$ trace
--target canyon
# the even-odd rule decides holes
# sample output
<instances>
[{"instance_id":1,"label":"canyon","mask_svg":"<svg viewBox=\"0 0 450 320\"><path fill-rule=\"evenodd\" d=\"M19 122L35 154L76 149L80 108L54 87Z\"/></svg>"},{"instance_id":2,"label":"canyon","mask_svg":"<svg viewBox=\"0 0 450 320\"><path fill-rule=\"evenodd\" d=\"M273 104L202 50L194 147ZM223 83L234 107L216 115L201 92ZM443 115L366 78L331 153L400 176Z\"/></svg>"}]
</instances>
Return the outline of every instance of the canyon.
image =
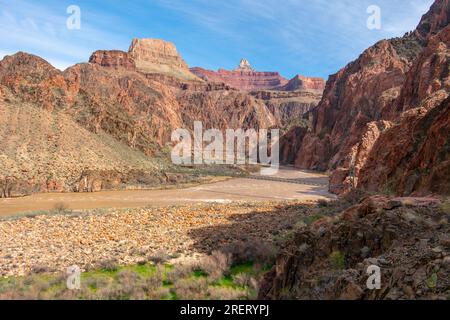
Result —
<instances>
[{"instance_id":1,"label":"canyon","mask_svg":"<svg viewBox=\"0 0 450 320\"><path fill-rule=\"evenodd\" d=\"M336 299L351 300L448 299L450 284L449 250L450 246L449 235L450 210L448 204L450 189L450 76L450 0L436 0L415 29L401 38L380 41L328 80L323 98L317 107L304 117L310 119L310 126L296 126L285 135L282 156L298 168L327 170L330 175L330 190L350 203L327 212L328 204L323 205L324 215L314 223L297 230L277 258L277 262L261 283L259 299ZM383 275L380 290L370 290L366 283L369 266L377 266Z\"/></svg>"},{"instance_id":2,"label":"canyon","mask_svg":"<svg viewBox=\"0 0 450 320\"><path fill-rule=\"evenodd\" d=\"M261 90L250 93L222 82L211 82L202 80L191 72L173 44L157 39L134 39L128 52L116 50L94 52L87 63L81 63L68 68L62 72L37 56L21 52L4 58L0 63L0 87L2 92L0 106L2 111L1 156L5 165L0 169L0 195L10 197L25 195L36 192L53 192L113 189L136 183L135 174L140 171L145 178L144 184L152 185L164 182L165 172L173 170L170 163L153 159L164 159L172 131L178 128L192 129L194 121L201 121L209 128L224 130L228 128L238 129L288 127L290 119L308 111L319 102L321 95L320 89L309 90L305 89L298 90L270 91ZM47 119L45 122L30 122L31 118ZM89 151L75 146L94 146Z\"/></svg>"},{"instance_id":3,"label":"canyon","mask_svg":"<svg viewBox=\"0 0 450 320\"><path fill-rule=\"evenodd\" d=\"M231 255L230 260L243 252L225 250L234 244L245 252L238 263L253 263L252 257L265 255L262 244L276 245L277 252L255 288L260 299L448 299L450 292L450 56L450 0L436 0L416 28L402 37L379 41L327 80L299 75L289 80L276 71L256 71L247 59L242 59L236 69L215 71L189 66L179 54L174 44L158 39L133 39L128 51L102 50L93 52L88 63L80 63L61 71L40 57L22 52L5 57L0 63L0 192L1 266L7 276L23 276L35 270L35 264L62 270L75 263L86 269L101 270L105 258L114 258L122 265L155 266L148 261L162 251L167 253ZM256 175L247 167L177 167L169 159L172 131L179 128L193 129L193 121L201 121L206 129L281 129L280 159L293 167L283 167L277 176L269 178ZM381 267L383 283L380 291L366 288L367 268L374 265ZM207 282L209 276L193 277L191 270L184 276ZM12 298L22 293L14 288ZM261 266L263 270L268 261L261 259Z\"/></svg>"},{"instance_id":4,"label":"canyon","mask_svg":"<svg viewBox=\"0 0 450 320\"><path fill-rule=\"evenodd\" d=\"M301 126L294 127L286 134L283 146L285 162L294 164L298 168L328 171L330 175L330 191L339 194L345 194L356 188L373 192L381 191L402 195L436 193L450 194L449 174L449 147L450 135L448 114L450 85L449 68L450 5L448 0L435 1L428 13L424 15L417 28L403 37L380 41L362 53L360 57L329 78L321 102L304 118L311 122L307 131Z\"/></svg>"}]
</instances>

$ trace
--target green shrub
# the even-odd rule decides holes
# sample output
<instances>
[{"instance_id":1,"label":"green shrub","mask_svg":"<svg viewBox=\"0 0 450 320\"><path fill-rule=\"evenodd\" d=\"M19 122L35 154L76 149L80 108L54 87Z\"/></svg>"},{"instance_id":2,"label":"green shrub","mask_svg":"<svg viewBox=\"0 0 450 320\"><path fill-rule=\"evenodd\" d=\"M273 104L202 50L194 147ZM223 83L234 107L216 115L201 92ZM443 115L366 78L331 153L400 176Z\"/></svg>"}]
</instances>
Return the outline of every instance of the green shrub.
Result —
<instances>
[{"instance_id":1,"label":"green shrub","mask_svg":"<svg viewBox=\"0 0 450 320\"><path fill-rule=\"evenodd\" d=\"M341 270L345 269L345 257L343 253L339 251L333 251L330 255L330 260L334 268Z\"/></svg>"}]
</instances>

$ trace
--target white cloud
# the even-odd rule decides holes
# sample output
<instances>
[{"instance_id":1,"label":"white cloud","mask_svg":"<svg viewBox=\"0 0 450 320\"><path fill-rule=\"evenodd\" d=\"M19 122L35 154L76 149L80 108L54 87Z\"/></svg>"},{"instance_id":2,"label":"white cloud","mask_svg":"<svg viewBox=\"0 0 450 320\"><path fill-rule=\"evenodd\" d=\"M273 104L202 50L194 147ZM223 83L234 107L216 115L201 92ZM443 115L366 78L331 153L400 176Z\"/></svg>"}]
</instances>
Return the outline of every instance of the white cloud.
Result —
<instances>
[{"instance_id":1,"label":"white cloud","mask_svg":"<svg viewBox=\"0 0 450 320\"><path fill-rule=\"evenodd\" d=\"M196 24L207 30L212 31L244 52L249 51L256 52L259 57L265 53L267 47L278 49L284 61L290 61L292 72L301 72L301 68L308 64L311 68L324 69L329 64L329 73L337 72L335 65L339 63L342 67L351 60L356 58L362 51L379 40L399 36L415 28L422 14L427 11L433 0L338 0L316 0L312 1L284 0L281 4L280 0L231 0L224 2L200 0L185 1L181 0L157 0L160 4L182 14ZM377 31L367 30L367 7L376 3L382 10L382 29Z\"/></svg>"},{"instance_id":2,"label":"white cloud","mask_svg":"<svg viewBox=\"0 0 450 320\"><path fill-rule=\"evenodd\" d=\"M15 1L9 6L4 4L0 10L0 37L2 40L2 50L10 52L23 51L39 55L57 67L63 69L76 63L86 61L94 50L106 48L115 48L117 44L122 42L122 38L118 34L104 30L100 30L84 20L81 30L68 30L66 26L66 20L69 16L65 10L56 11L53 9L49 9L44 6L32 4L30 1Z\"/></svg>"},{"instance_id":3,"label":"white cloud","mask_svg":"<svg viewBox=\"0 0 450 320\"><path fill-rule=\"evenodd\" d=\"M152 33L151 26L164 27L165 19L179 18L191 30L186 30L191 37L182 37L182 31L174 26L171 36L183 47L187 57L191 57L201 66L225 67L236 64L238 58L245 56L265 69L279 70L280 65L284 65L286 77L304 70L321 70L324 74L337 72L337 65L341 67L356 57L366 48L381 39L399 36L415 27L423 13L428 10L433 0L316 0L312 1L288 0L238 0L219 1L201 0L153 0L150 4L143 0L124 3L110 1L105 9L93 10L97 5L85 10L81 4L82 29L71 31L66 28L67 14L63 6L49 6L33 4L31 0L3 1L0 10L0 35L3 51L11 53L19 50L37 54L61 69L73 64L86 61L93 50L127 48L131 36ZM162 16L161 21L149 23L146 30L141 23L133 23L134 14L142 19L142 11L155 6L163 7L168 16ZM368 30L366 26L367 15L366 8L373 3L382 8L382 29L377 31ZM120 12L127 7L127 14L114 16L110 12ZM196 36L199 48L191 43ZM203 38L215 40L205 45ZM219 56L223 56L220 62L213 61Z\"/></svg>"}]
</instances>

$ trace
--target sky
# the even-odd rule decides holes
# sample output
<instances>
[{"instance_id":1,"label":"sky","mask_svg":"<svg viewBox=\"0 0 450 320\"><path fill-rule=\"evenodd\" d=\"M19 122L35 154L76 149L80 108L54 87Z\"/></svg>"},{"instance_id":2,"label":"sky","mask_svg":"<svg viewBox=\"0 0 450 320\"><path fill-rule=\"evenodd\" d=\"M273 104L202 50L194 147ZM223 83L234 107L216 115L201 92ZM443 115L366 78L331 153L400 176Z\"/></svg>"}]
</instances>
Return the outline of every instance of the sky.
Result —
<instances>
[{"instance_id":1,"label":"sky","mask_svg":"<svg viewBox=\"0 0 450 320\"><path fill-rule=\"evenodd\" d=\"M104 1L92 0L0 0L0 57L22 51L40 56L61 70L80 62L87 62L92 52L99 50L117 49L127 51L133 38L158 38L173 42L184 59L191 67L197 66L214 70L221 68L230 69L236 68L241 58L247 58L257 71L278 71L288 79L298 74L327 78L356 58L367 48L382 39L397 37L415 28L423 14L427 12L433 1L429 0L229 0L138 0L131 1L115 0ZM371 15L367 10L372 4L380 7L381 29L369 29L366 22ZM73 12L66 12L70 5L78 6L80 10L80 29L69 29L66 22Z\"/></svg>"}]
</instances>

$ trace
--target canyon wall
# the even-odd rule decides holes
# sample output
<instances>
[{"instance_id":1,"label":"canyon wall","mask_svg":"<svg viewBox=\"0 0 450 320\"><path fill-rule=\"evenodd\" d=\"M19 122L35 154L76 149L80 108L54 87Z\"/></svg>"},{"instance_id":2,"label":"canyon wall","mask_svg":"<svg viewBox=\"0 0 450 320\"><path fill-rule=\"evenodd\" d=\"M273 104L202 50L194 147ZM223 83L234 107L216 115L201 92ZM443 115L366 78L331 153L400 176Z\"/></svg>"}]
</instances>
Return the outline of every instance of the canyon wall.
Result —
<instances>
[{"instance_id":1,"label":"canyon wall","mask_svg":"<svg viewBox=\"0 0 450 320\"><path fill-rule=\"evenodd\" d=\"M217 71L207 70L199 67L191 68L191 72L195 74L199 77L207 81L214 82L223 82L230 86L240 90L247 91L274 90L288 91L305 90L317 90L321 93L324 89L325 81L321 78L311 78L298 75L289 81L283 77L277 72L262 72L254 70L246 59L242 59L240 65L235 70L227 71L229 70L220 69Z\"/></svg>"},{"instance_id":2,"label":"canyon wall","mask_svg":"<svg viewBox=\"0 0 450 320\"><path fill-rule=\"evenodd\" d=\"M321 103L312 111L312 123L309 132L301 131L294 151L296 155L290 158L297 168L327 170L331 172L330 191L337 193L344 193L354 188L368 188L372 190L384 190L401 194L426 191L424 180L431 178L438 162L447 159L448 151L445 143L438 143L433 160L421 158L421 150L426 147L425 138L398 141L408 132L412 134L421 130L431 130L434 125L422 124L421 119L435 108L449 108L447 98L450 92L448 83L449 69L448 29L450 6L448 0L438 0L433 5L430 11L423 17L416 30L400 38L381 41L365 51L359 58L328 79ZM417 159L408 170L403 171L396 166L403 160L406 167L406 159ZM426 119L440 122L444 121L438 116L430 114ZM444 185L436 191L449 193ZM292 139L293 132L287 132L286 139ZM426 173L430 178L415 178ZM447 134L441 133L439 138L444 140ZM407 158L399 156L405 153L409 154Z\"/></svg>"},{"instance_id":3,"label":"canyon wall","mask_svg":"<svg viewBox=\"0 0 450 320\"><path fill-rule=\"evenodd\" d=\"M176 56L172 46L155 46L160 52L141 50L142 46L135 40L129 53L118 51L97 51L91 57L89 63L78 64L61 72L39 57L23 53L5 57L0 63L0 83L2 120L6 121L1 132L3 141L0 157L4 165L0 173L0 187L3 196L17 196L34 192L61 191L73 191L85 168L96 174L96 188L83 188L79 190L97 190L111 186L111 176L122 185L135 180L136 174L147 168L154 176L154 181L159 181L161 172L155 169L152 161L141 159L163 159L167 156L164 151L174 129L183 128L193 130L193 121L202 121L206 128L270 128L280 126L280 121L269 109L265 101L220 83L208 83L195 77L187 81L173 74L188 69ZM24 123L29 114L50 117L49 124L45 126L36 125L28 127ZM171 72L145 69L141 67L153 63L171 67ZM48 143L39 147L37 139L31 139L34 131L41 132L41 136L49 137ZM95 145L95 151L80 150L84 155L72 151L74 143L83 146ZM58 124L59 117L64 117L67 124L64 128ZM120 153L115 155L110 152L112 144ZM75 161L79 157L84 157L90 161ZM163 164L158 164L159 170L167 170ZM16 149L22 152L11 152ZM84 130L81 136L80 129Z\"/></svg>"}]
</instances>

